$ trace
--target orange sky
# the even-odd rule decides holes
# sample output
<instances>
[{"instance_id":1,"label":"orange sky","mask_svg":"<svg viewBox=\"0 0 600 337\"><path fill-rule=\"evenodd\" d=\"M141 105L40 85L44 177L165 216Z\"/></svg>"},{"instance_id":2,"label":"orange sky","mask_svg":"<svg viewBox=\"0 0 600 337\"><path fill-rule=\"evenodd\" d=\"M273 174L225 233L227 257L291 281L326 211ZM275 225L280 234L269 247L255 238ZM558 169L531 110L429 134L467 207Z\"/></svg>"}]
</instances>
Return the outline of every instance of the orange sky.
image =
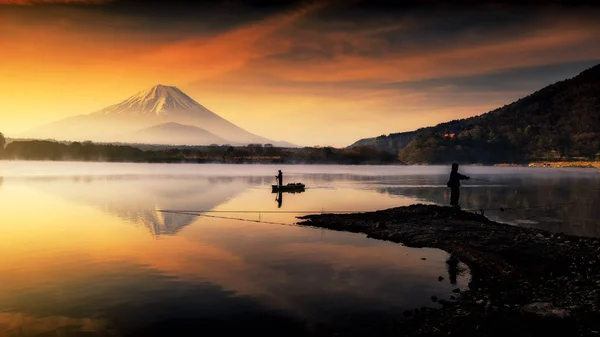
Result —
<instances>
[{"instance_id":1,"label":"orange sky","mask_svg":"<svg viewBox=\"0 0 600 337\"><path fill-rule=\"evenodd\" d=\"M103 1L0 0L0 131L11 137L47 122L73 115L92 112L123 100L136 92L158 84L174 85L214 112L249 131L274 140L285 140L296 144L345 146L361 138L408 130L482 113L510 102L555 81L570 77L600 61L600 23L594 19L595 9L569 10L543 7L530 13L511 9L490 9L474 13L467 10L411 11L354 10L351 5L339 8L340 2L295 3L283 8L237 8L229 2L210 10L195 8L173 10L163 15L161 6L133 11L141 3L127 0Z\"/></svg>"}]
</instances>

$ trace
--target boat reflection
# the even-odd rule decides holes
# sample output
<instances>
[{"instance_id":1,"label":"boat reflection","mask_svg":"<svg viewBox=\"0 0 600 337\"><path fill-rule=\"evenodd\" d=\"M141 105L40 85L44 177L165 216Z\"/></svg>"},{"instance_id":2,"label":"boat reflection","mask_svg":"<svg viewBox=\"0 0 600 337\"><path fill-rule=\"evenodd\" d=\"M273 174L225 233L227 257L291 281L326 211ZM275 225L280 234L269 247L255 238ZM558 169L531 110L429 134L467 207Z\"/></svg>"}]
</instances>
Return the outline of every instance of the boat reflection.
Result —
<instances>
[{"instance_id":1,"label":"boat reflection","mask_svg":"<svg viewBox=\"0 0 600 337\"><path fill-rule=\"evenodd\" d=\"M279 191L277 196L275 200L276 200L278 204L278 208L281 208L282 204L282 191Z\"/></svg>"},{"instance_id":2,"label":"boat reflection","mask_svg":"<svg viewBox=\"0 0 600 337\"><path fill-rule=\"evenodd\" d=\"M283 193L287 193L292 194L301 193L305 192L304 188L300 189L294 190L279 190L277 191L273 190L272 193L277 193L275 200L277 202L278 206L278 208L281 208L282 204Z\"/></svg>"}]
</instances>

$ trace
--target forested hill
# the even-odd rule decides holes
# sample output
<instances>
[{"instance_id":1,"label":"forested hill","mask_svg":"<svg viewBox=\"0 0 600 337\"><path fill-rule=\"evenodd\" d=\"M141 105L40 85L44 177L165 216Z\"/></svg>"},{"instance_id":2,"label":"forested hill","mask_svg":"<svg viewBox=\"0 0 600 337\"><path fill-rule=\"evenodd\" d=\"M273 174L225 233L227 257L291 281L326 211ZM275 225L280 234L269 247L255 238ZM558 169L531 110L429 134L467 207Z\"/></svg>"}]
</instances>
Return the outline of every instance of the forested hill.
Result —
<instances>
[{"instance_id":1,"label":"forested hill","mask_svg":"<svg viewBox=\"0 0 600 337\"><path fill-rule=\"evenodd\" d=\"M426 129L420 129L415 131L405 132L379 136L380 137L362 139L356 142L348 147L355 147L368 146L377 148L379 150L387 151L391 153L397 153L401 149L405 147L419 132Z\"/></svg>"},{"instance_id":2,"label":"forested hill","mask_svg":"<svg viewBox=\"0 0 600 337\"><path fill-rule=\"evenodd\" d=\"M515 102L482 115L465 119L452 121L419 130L360 140L351 146L371 146L394 153L398 153L399 159L407 163L447 163L453 161L472 163L520 162L544 159L582 157L586 159L598 159L600 155L600 65L596 65L573 78L557 82Z\"/></svg>"}]
</instances>

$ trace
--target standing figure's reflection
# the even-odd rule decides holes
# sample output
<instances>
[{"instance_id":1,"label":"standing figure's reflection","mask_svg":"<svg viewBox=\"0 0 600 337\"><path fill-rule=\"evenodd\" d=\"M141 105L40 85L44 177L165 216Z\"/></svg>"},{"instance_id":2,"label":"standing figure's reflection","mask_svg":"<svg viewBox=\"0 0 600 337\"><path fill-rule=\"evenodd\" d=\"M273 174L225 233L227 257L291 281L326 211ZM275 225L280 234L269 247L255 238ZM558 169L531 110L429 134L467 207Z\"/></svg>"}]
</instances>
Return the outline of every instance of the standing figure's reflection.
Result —
<instances>
[{"instance_id":1,"label":"standing figure's reflection","mask_svg":"<svg viewBox=\"0 0 600 337\"><path fill-rule=\"evenodd\" d=\"M452 256L446 261L449 278L450 282L453 286L457 284L457 276L459 272L459 270L458 266L459 260Z\"/></svg>"},{"instance_id":2,"label":"standing figure's reflection","mask_svg":"<svg viewBox=\"0 0 600 337\"><path fill-rule=\"evenodd\" d=\"M278 203L278 208L281 208L282 202L282 191L280 191L282 190L278 191L276 199L275 199Z\"/></svg>"}]
</instances>

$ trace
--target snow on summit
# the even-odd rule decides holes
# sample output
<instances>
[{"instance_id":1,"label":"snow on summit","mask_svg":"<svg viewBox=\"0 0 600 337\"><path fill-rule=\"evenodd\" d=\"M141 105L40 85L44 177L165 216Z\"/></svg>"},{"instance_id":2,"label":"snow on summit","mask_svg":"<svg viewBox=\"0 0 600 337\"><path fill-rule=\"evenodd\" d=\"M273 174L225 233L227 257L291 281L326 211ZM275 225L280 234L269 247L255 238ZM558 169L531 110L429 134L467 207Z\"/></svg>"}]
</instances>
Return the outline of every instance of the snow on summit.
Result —
<instances>
[{"instance_id":1,"label":"snow on summit","mask_svg":"<svg viewBox=\"0 0 600 337\"><path fill-rule=\"evenodd\" d=\"M198 111L206 113L212 113L193 99L177 88L173 86L157 85L149 89L138 92L121 103L108 107L95 114L110 115L149 115L164 116L172 114L193 111Z\"/></svg>"},{"instance_id":2,"label":"snow on summit","mask_svg":"<svg viewBox=\"0 0 600 337\"><path fill-rule=\"evenodd\" d=\"M39 127L23 136L31 138L50 138L62 140L79 141L88 140L106 142L118 142L189 145L228 144L268 144L276 144L276 142L249 132L245 130L207 109L177 88L172 86L158 85L139 92L121 102L92 113L68 117Z\"/></svg>"}]
</instances>

